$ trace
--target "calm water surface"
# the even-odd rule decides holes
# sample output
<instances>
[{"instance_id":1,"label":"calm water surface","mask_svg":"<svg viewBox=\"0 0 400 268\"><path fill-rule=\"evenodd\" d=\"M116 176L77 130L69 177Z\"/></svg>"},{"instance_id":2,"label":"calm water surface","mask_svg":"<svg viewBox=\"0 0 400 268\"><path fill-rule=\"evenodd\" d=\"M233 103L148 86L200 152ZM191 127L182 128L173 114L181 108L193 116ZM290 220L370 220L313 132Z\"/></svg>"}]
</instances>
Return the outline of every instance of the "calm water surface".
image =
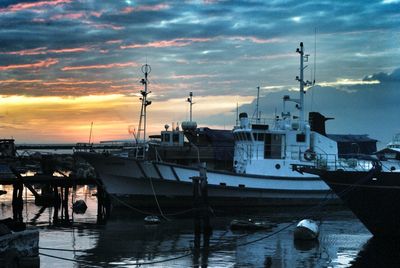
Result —
<instances>
[{"instance_id":1,"label":"calm water surface","mask_svg":"<svg viewBox=\"0 0 400 268\"><path fill-rule=\"evenodd\" d=\"M93 194L96 190L86 186L80 187L71 194L71 198L85 200L89 207L85 214L73 214L70 209L70 215L74 222L72 227L56 227L52 225L53 209L35 206L28 192L25 196L24 221L40 229L40 251L41 267L136 267L140 265L144 267L352 267L400 267L400 246L398 241L381 241L371 238L371 235L355 217L352 213L344 209L318 211L318 215L322 217L321 227L319 241L298 243L293 241L293 227L303 216L303 209L280 209L276 211L265 211L248 212L233 216L222 216L222 211L216 211L216 215L211 222L213 229L211 236L200 236L200 247L195 247L194 223L191 218L173 218L163 221L159 226L148 226L143 223L143 217L139 217L129 209L112 211L111 218L103 225L97 225L97 201ZM229 222L235 218L257 218L270 221L278 225L271 230L255 232L232 232L229 228ZM0 197L0 218L12 216L11 198L9 194ZM0 187L12 193L13 188Z\"/></svg>"}]
</instances>

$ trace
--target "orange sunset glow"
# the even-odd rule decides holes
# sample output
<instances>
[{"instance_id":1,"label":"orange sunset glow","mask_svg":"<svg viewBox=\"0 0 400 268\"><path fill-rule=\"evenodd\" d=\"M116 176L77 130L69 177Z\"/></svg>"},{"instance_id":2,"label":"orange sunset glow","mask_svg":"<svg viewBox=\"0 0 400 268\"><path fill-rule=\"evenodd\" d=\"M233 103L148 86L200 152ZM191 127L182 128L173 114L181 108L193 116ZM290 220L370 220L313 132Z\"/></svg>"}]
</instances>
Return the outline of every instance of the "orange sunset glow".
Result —
<instances>
[{"instance_id":1,"label":"orange sunset glow","mask_svg":"<svg viewBox=\"0 0 400 268\"><path fill-rule=\"evenodd\" d=\"M20 142L30 143L39 141L68 143L81 142L88 142L91 122L93 122L92 141L97 142L108 140L133 139L128 130L132 126L137 129L140 110L140 99L136 96L126 96L119 94L111 95L97 95L65 98L51 97L1 96L0 104L5 113L2 119L3 131L3 137L12 137ZM148 130L150 134L155 134L160 132L165 124L176 124L188 119L188 108L185 99L169 99L171 100L156 103L148 108ZM231 128L235 119L234 109L236 101L243 103L249 103L253 98L245 98L219 96L211 98L203 97L197 99L194 115L195 118L197 113L204 113L212 109L216 116L225 116L228 124L226 128Z\"/></svg>"}]
</instances>

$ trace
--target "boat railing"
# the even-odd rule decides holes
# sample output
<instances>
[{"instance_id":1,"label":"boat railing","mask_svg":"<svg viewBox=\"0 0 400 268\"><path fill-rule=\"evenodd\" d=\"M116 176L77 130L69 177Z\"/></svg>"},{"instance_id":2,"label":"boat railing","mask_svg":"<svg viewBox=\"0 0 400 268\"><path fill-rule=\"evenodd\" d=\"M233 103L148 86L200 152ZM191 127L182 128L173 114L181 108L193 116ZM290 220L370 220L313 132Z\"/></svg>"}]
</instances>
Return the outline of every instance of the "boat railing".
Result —
<instances>
[{"instance_id":1,"label":"boat railing","mask_svg":"<svg viewBox=\"0 0 400 268\"><path fill-rule=\"evenodd\" d=\"M370 170L373 166L375 159L368 155L356 154L342 154L339 156L335 154L317 154L314 163L316 168L320 169L331 170L335 170L358 171L366 171Z\"/></svg>"}]
</instances>

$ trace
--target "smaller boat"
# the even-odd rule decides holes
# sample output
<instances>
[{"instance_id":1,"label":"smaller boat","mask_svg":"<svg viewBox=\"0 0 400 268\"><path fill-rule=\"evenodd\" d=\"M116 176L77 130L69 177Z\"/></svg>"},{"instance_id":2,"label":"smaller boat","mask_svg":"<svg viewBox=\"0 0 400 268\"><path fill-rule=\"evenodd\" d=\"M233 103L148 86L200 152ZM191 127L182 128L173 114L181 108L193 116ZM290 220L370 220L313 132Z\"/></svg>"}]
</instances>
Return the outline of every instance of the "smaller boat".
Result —
<instances>
[{"instance_id":1,"label":"smaller boat","mask_svg":"<svg viewBox=\"0 0 400 268\"><path fill-rule=\"evenodd\" d=\"M264 221L260 221L251 219L245 220L239 220L235 219L231 221L230 225L230 229L233 230L260 230L271 229L277 225L275 224Z\"/></svg>"},{"instance_id":2,"label":"smaller boat","mask_svg":"<svg viewBox=\"0 0 400 268\"><path fill-rule=\"evenodd\" d=\"M148 215L150 216L146 216L144 219L145 224L159 224L161 221L159 217L154 215Z\"/></svg>"},{"instance_id":3,"label":"smaller boat","mask_svg":"<svg viewBox=\"0 0 400 268\"><path fill-rule=\"evenodd\" d=\"M315 167L307 166L293 166L295 170L320 176L340 198L374 236L393 238L400 239L400 159L399 140L399 134L395 138L386 148L365 159L355 159L355 164L353 169L348 168L344 169L338 164L327 166L316 165ZM364 169L358 168L362 166Z\"/></svg>"},{"instance_id":4,"label":"smaller boat","mask_svg":"<svg viewBox=\"0 0 400 268\"><path fill-rule=\"evenodd\" d=\"M318 224L314 220L308 219L302 219L297 225L294 231L294 239L299 240L313 240L318 238L319 234L319 229Z\"/></svg>"}]
</instances>

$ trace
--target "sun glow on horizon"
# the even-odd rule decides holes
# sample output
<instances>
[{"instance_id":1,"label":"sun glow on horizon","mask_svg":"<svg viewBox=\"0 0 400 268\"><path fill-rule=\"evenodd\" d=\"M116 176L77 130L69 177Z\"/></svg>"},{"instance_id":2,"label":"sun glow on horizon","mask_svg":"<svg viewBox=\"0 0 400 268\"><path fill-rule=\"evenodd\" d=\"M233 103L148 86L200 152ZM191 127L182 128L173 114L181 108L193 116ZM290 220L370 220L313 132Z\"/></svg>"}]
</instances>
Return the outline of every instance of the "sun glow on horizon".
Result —
<instances>
[{"instance_id":1,"label":"sun glow on horizon","mask_svg":"<svg viewBox=\"0 0 400 268\"><path fill-rule=\"evenodd\" d=\"M8 96L0 95L0 102L1 108L0 113L2 138L14 137L17 143L36 143L83 142L88 141L91 122L93 122L92 142L97 142L105 140L131 139L132 137L128 130L132 125L137 129L140 110L140 101L138 97L119 94L112 94L108 95L93 95L77 97L57 97L51 96L45 97L17 96ZM155 100L152 105L148 107L148 134L158 134L165 124L177 123L187 120L189 108L185 98L174 98L166 100ZM193 107L193 118L201 125L207 126L207 116L223 116L235 118L233 115L237 101L243 104L251 102L254 98L249 96L197 96L195 105Z\"/></svg>"}]
</instances>

